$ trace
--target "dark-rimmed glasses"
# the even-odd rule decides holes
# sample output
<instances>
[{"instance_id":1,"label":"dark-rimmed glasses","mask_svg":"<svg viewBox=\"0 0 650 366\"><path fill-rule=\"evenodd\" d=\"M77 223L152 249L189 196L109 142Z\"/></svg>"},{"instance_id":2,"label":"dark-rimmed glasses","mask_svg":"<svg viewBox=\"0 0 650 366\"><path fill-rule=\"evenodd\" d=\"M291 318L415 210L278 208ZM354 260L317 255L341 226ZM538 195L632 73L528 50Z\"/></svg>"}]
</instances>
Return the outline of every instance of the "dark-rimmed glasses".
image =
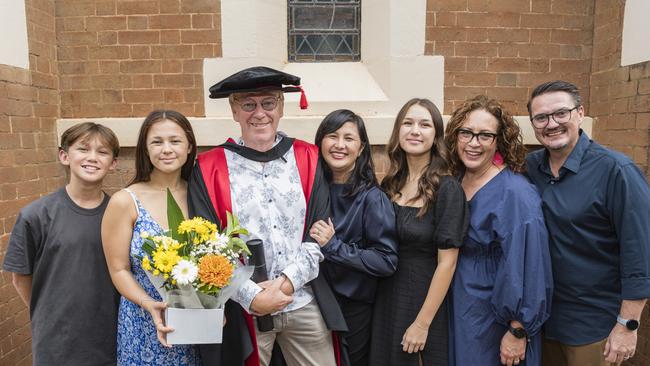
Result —
<instances>
[{"instance_id":1,"label":"dark-rimmed glasses","mask_svg":"<svg viewBox=\"0 0 650 366\"><path fill-rule=\"evenodd\" d=\"M497 137L497 133L485 132L481 132L475 133L470 130L461 128L457 130L457 136L459 141L464 143L468 143L472 141L476 137L478 142L483 145L491 145Z\"/></svg>"},{"instance_id":2,"label":"dark-rimmed glasses","mask_svg":"<svg viewBox=\"0 0 650 366\"><path fill-rule=\"evenodd\" d=\"M571 117L571 112L579 108L581 106L579 105L571 109L563 108L558 110L551 113L545 114L544 113L535 115L531 119L533 126L538 129L542 129L547 126L551 117L557 124L564 124L570 121Z\"/></svg>"},{"instance_id":3,"label":"dark-rimmed glasses","mask_svg":"<svg viewBox=\"0 0 650 366\"><path fill-rule=\"evenodd\" d=\"M277 107L278 101L282 98L278 97L270 97L262 99L259 103L264 111L273 111ZM252 112L256 110L258 103L251 99L246 99L240 102L235 98L234 102L239 105L241 109L245 112Z\"/></svg>"}]
</instances>

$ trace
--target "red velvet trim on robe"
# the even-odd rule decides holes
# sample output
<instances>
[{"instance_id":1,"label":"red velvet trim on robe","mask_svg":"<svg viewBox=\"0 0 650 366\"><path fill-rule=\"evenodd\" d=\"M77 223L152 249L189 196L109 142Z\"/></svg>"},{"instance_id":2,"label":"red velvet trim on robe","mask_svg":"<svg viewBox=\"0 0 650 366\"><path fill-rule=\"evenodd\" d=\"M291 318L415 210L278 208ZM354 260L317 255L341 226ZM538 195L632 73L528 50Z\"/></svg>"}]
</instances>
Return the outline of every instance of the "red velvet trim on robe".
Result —
<instances>
[{"instance_id":1,"label":"red velvet trim on robe","mask_svg":"<svg viewBox=\"0 0 650 366\"><path fill-rule=\"evenodd\" d=\"M198 156L198 160L201 171L211 202L220 221L221 227L226 224L226 211L232 212L232 205L227 162L223 147L217 147L212 150ZM294 140L293 147L297 166L306 203L308 205L313 187L318 160L318 148L314 145L298 140ZM260 362L256 339L255 327L252 315L244 310L247 326L253 347L253 351L245 361L245 366L258 366ZM333 345L337 365L340 365L340 346L338 336L332 331ZM306 221L304 230L308 230ZM235 142L231 138L229 142Z\"/></svg>"}]
</instances>

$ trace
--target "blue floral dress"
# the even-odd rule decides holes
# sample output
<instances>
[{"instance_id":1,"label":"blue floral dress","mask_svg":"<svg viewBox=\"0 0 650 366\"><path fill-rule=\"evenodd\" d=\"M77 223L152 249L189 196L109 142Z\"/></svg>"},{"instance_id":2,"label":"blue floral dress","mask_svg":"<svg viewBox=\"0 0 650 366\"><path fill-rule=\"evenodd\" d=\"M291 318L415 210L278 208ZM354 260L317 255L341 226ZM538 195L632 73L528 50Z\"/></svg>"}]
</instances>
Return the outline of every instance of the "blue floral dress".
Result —
<instances>
[{"instance_id":1,"label":"blue floral dress","mask_svg":"<svg viewBox=\"0 0 650 366\"><path fill-rule=\"evenodd\" d=\"M197 348L191 345L175 345L170 348L166 348L159 343L153 323L149 314L137 305L123 297L120 301L118 321L117 350L117 357L118 365L131 366L138 366L153 365L159 366L202 365ZM140 203L133 192L126 189L133 199L138 211L138 216L136 220L130 245L131 265L131 271L135 279L150 296L160 302L161 298L141 267L141 261L134 256L143 256L141 232L146 231L151 234L157 234L164 231Z\"/></svg>"}]
</instances>

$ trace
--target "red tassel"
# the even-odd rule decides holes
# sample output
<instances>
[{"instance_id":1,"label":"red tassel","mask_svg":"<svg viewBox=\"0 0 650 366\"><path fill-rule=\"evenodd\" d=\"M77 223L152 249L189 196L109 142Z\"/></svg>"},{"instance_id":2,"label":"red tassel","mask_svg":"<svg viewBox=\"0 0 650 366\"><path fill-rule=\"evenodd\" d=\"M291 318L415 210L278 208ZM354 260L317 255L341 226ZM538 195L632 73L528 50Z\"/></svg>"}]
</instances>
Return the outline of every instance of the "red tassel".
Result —
<instances>
[{"instance_id":1,"label":"red tassel","mask_svg":"<svg viewBox=\"0 0 650 366\"><path fill-rule=\"evenodd\" d=\"M300 101L300 109L304 110L308 108L308 102L303 88L301 86L300 89L301 94Z\"/></svg>"}]
</instances>

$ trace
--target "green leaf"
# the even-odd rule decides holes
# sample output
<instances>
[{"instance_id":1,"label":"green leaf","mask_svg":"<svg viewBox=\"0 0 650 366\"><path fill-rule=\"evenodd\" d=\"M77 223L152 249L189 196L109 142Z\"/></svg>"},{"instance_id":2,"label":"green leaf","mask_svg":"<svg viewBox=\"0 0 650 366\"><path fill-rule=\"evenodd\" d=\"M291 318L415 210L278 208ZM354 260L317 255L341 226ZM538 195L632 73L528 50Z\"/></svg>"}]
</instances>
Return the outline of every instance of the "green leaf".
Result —
<instances>
[{"instance_id":1,"label":"green leaf","mask_svg":"<svg viewBox=\"0 0 650 366\"><path fill-rule=\"evenodd\" d=\"M149 240L144 240L142 246L143 251L146 253L150 256L152 256L153 251L154 253L154 248L151 241Z\"/></svg>"},{"instance_id":2,"label":"green leaf","mask_svg":"<svg viewBox=\"0 0 650 366\"><path fill-rule=\"evenodd\" d=\"M181 242L178 232L178 228L181 222L185 220L183 213L173 196L168 187L167 190L167 214L168 222L170 233L172 238Z\"/></svg>"},{"instance_id":3,"label":"green leaf","mask_svg":"<svg viewBox=\"0 0 650 366\"><path fill-rule=\"evenodd\" d=\"M238 252L242 251L245 253L250 257L251 253L249 249L245 243L241 238L235 237L230 239L230 244L231 244L233 248L240 249L234 251Z\"/></svg>"}]
</instances>

